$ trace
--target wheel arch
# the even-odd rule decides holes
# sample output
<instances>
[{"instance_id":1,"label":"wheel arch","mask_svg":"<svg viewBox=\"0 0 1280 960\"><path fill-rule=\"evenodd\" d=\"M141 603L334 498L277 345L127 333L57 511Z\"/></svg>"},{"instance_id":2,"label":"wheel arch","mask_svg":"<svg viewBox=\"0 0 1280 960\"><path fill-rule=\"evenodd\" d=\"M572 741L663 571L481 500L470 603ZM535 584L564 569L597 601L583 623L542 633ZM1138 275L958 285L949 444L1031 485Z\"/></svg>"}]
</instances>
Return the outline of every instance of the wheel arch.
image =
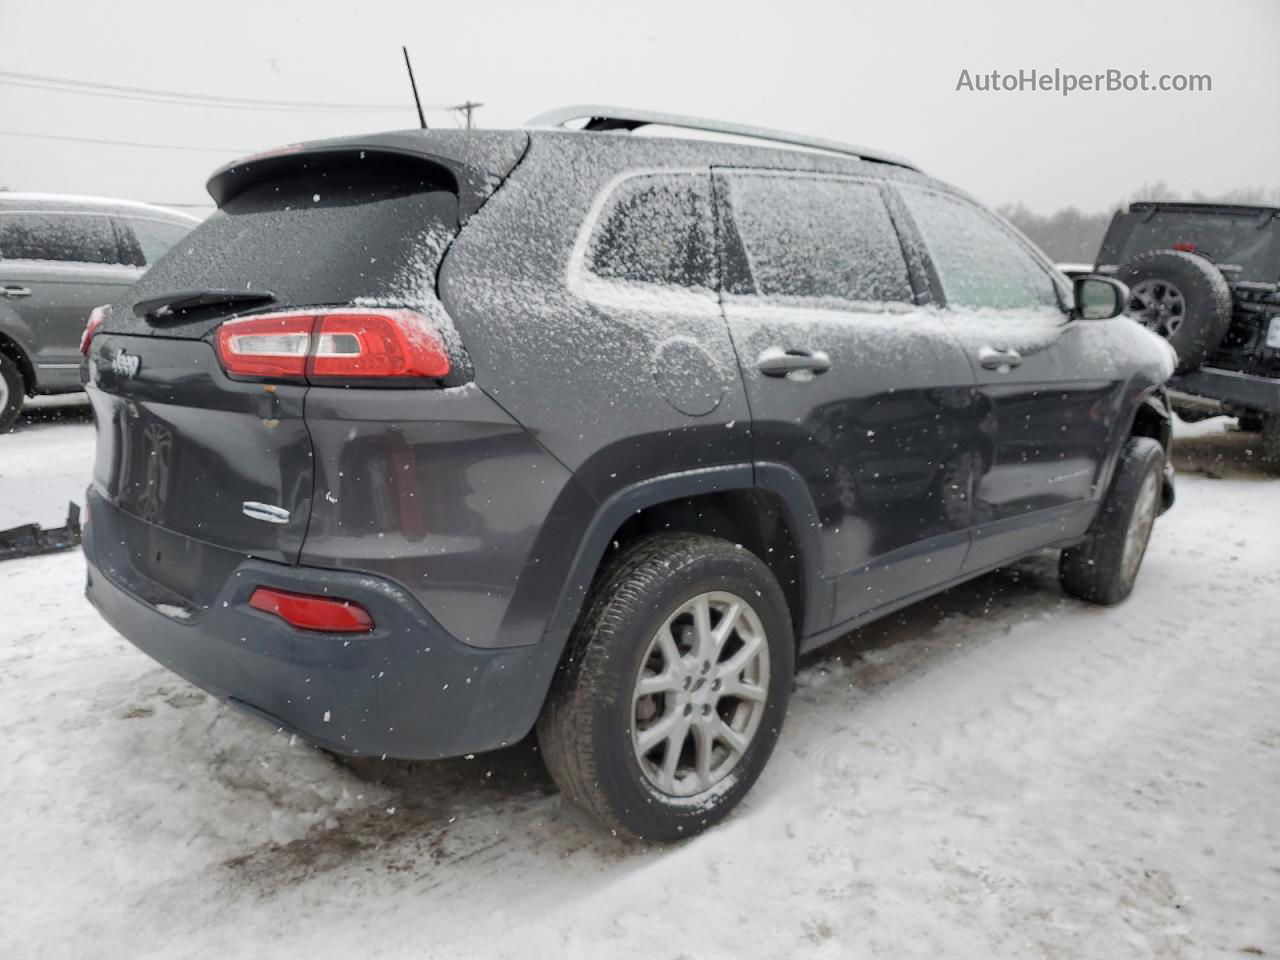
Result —
<instances>
[{"instance_id":1,"label":"wheel arch","mask_svg":"<svg viewBox=\"0 0 1280 960\"><path fill-rule=\"evenodd\" d=\"M660 531L706 533L732 540L755 553L774 573L788 601L797 639L828 626L831 612L831 591L820 570L817 514L804 482L792 468L774 463L748 463L698 469L654 478L623 488L600 505L581 540L546 630L559 654L594 583L613 555L642 535Z\"/></svg>"},{"instance_id":2,"label":"wheel arch","mask_svg":"<svg viewBox=\"0 0 1280 960\"><path fill-rule=\"evenodd\" d=\"M36 386L35 369L27 353L18 341L4 332L0 330L0 352L13 361L17 367L22 378L24 393L31 395Z\"/></svg>"},{"instance_id":3,"label":"wheel arch","mask_svg":"<svg viewBox=\"0 0 1280 960\"><path fill-rule=\"evenodd\" d=\"M1121 441L1121 447L1131 437L1148 437L1160 443L1166 458L1166 468L1162 482L1162 499L1161 512L1167 511L1173 504L1175 495L1171 470L1168 466L1172 445L1173 416L1166 389L1163 385L1156 385L1144 392L1136 406L1127 432Z\"/></svg>"}]
</instances>

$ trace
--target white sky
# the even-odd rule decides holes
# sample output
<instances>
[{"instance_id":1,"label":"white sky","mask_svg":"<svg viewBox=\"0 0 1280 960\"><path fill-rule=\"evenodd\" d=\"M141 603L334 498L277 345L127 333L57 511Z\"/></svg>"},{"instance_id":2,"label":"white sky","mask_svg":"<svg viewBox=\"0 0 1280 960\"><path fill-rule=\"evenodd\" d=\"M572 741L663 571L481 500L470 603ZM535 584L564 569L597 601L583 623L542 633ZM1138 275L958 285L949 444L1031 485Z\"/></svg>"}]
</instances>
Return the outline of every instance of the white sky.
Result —
<instances>
[{"instance_id":1,"label":"white sky","mask_svg":"<svg viewBox=\"0 0 1280 960\"><path fill-rule=\"evenodd\" d=\"M215 4L0 0L0 70L224 96L335 102L405 102L402 111L347 114L249 111L104 98L0 84L0 130L223 148L225 153L68 143L0 134L0 187L90 193L169 203L208 203L202 186L210 171L238 154L303 139L417 125L398 48L409 44L424 102L484 101L478 122L493 127L514 125L551 106L583 102L616 103L793 129L897 152L993 205L1021 200L1042 213L1067 204L1099 210L1147 183L1163 181L1183 193L1280 184L1280 2L1276 0L1059 0L1055 3L1003 0L982 3L830 0L606 3L553 0L466 2L286 2L226 0ZM967 93L954 89L962 67L975 73L1035 67L1084 73L1108 69L1213 75L1211 93ZM452 125L453 116L435 112L428 122Z\"/></svg>"}]
</instances>

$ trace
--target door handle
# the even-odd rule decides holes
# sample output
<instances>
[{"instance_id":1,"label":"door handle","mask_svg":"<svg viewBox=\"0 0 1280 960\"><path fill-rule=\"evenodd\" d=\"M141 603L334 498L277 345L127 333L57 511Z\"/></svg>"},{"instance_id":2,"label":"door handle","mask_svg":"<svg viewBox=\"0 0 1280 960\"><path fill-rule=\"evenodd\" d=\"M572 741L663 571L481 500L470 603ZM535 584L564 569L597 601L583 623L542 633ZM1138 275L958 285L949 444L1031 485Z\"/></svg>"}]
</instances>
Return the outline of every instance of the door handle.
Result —
<instances>
[{"instance_id":1,"label":"door handle","mask_svg":"<svg viewBox=\"0 0 1280 960\"><path fill-rule=\"evenodd\" d=\"M770 347L761 353L757 360L757 368L767 376L782 377L797 371L807 371L817 374L824 373L830 369L831 364L828 354L823 351L784 351L777 347Z\"/></svg>"},{"instance_id":2,"label":"door handle","mask_svg":"<svg viewBox=\"0 0 1280 960\"><path fill-rule=\"evenodd\" d=\"M0 289L0 294L7 298L17 298L30 296L32 291L28 288L12 285L6 285Z\"/></svg>"},{"instance_id":3,"label":"door handle","mask_svg":"<svg viewBox=\"0 0 1280 960\"><path fill-rule=\"evenodd\" d=\"M1006 372L1022 363L1022 356L1015 350L1001 350L988 346L982 346L978 352L978 359L983 368Z\"/></svg>"}]
</instances>

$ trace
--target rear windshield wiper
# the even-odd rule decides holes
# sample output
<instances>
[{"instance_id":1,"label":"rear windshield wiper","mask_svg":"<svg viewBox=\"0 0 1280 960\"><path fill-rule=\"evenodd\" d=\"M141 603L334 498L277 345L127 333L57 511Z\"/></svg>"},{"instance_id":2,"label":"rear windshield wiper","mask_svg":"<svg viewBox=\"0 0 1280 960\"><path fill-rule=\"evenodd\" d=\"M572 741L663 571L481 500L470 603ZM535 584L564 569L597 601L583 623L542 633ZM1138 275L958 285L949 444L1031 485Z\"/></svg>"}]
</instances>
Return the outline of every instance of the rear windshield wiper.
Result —
<instances>
[{"instance_id":1,"label":"rear windshield wiper","mask_svg":"<svg viewBox=\"0 0 1280 960\"><path fill-rule=\"evenodd\" d=\"M255 292L228 290L196 290L169 293L139 301L132 308L136 316L152 321L165 321L186 313L212 307L239 307L258 306L274 303L277 297L267 291Z\"/></svg>"}]
</instances>

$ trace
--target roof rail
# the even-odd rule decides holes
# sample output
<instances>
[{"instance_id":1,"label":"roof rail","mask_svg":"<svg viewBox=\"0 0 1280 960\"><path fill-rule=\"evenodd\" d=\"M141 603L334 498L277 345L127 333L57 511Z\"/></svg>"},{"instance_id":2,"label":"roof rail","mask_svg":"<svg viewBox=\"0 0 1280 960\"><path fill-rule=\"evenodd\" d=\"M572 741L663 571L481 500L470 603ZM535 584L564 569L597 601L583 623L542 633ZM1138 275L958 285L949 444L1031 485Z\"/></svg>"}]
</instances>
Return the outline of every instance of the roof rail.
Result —
<instances>
[{"instance_id":1,"label":"roof rail","mask_svg":"<svg viewBox=\"0 0 1280 960\"><path fill-rule=\"evenodd\" d=\"M760 127L681 115L603 105L585 104L552 109L527 121L526 127L564 127L569 121L586 118L589 122L581 129L594 131L633 130L645 125L658 125L731 135L824 151L913 169L919 169L906 159L891 154L841 142Z\"/></svg>"}]
</instances>

